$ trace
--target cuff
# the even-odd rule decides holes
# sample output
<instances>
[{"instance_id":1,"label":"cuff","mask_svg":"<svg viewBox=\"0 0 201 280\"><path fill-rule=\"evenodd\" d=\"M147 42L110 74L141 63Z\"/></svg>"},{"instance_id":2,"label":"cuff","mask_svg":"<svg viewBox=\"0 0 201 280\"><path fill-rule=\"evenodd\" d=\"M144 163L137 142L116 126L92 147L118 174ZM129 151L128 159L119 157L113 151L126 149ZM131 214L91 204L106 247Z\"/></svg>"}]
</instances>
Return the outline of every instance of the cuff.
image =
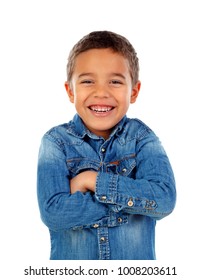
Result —
<instances>
[{"instance_id":1,"label":"cuff","mask_svg":"<svg viewBox=\"0 0 201 280\"><path fill-rule=\"evenodd\" d=\"M149 200L145 198L135 197L134 194L125 193L125 182L121 182L120 177L119 175L114 174L110 173L100 172L97 176L96 185L95 196L98 201L102 203L111 204L111 208L114 212L118 212L124 209L128 212L133 213L137 211L144 212L152 210L154 210L157 206L156 202L153 200ZM119 185L122 185L119 190L118 185L119 187Z\"/></svg>"},{"instance_id":2,"label":"cuff","mask_svg":"<svg viewBox=\"0 0 201 280\"><path fill-rule=\"evenodd\" d=\"M96 183L96 187L95 194L96 198L99 202L112 204L116 204L117 202L117 191L118 179L118 175L117 175L110 173L99 172L97 176Z\"/></svg>"}]
</instances>

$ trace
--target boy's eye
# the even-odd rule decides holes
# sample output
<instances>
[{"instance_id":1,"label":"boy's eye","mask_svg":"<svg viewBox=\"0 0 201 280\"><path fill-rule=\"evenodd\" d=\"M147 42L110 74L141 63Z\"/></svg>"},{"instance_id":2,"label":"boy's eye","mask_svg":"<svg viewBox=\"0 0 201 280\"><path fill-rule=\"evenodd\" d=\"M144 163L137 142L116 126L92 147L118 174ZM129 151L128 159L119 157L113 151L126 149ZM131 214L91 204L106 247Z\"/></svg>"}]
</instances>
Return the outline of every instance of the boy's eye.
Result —
<instances>
[{"instance_id":1,"label":"boy's eye","mask_svg":"<svg viewBox=\"0 0 201 280\"><path fill-rule=\"evenodd\" d=\"M94 82L91 80L85 80L81 81L81 84L92 84Z\"/></svg>"},{"instance_id":2,"label":"boy's eye","mask_svg":"<svg viewBox=\"0 0 201 280\"><path fill-rule=\"evenodd\" d=\"M119 85L123 84L122 81L118 80L114 80L110 81L110 84L115 85Z\"/></svg>"}]
</instances>

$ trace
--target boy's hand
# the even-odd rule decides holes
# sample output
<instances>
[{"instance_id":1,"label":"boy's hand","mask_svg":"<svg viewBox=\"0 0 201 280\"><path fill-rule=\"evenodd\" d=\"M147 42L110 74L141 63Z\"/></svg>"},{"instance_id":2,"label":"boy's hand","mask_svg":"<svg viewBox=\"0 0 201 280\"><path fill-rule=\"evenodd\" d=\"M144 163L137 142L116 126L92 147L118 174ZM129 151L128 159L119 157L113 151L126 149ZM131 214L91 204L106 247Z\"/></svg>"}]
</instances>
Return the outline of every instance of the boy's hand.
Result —
<instances>
[{"instance_id":1,"label":"boy's hand","mask_svg":"<svg viewBox=\"0 0 201 280\"><path fill-rule=\"evenodd\" d=\"M71 194L72 194L78 191L83 192L83 193L89 191L95 192L95 188L96 182L97 172L93 171L84 171L76 176L72 179L70 180L70 184Z\"/></svg>"}]
</instances>

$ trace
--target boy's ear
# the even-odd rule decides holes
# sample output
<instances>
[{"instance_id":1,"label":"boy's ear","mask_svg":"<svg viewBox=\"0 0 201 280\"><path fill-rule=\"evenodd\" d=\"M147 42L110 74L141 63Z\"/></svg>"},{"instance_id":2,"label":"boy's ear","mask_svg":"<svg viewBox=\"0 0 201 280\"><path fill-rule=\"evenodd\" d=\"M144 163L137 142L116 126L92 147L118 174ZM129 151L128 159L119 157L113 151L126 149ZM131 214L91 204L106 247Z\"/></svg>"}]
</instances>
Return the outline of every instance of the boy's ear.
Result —
<instances>
[{"instance_id":1,"label":"boy's ear","mask_svg":"<svg viewBox=\"0 0 201 280\"><path fill-rule=\"evenodd\" d=\"M70 102L74 103L74 94L72 89L71 88L70 84L67 82L66 81L64 85L68 95Z\"/></svg>"},{"instance_id":2,"label":"boy's ear","mask_svg":"<svg viewBox=\"0 0 201 280\"><path fill-rule=\"evenodd\" d=\"M130 98L130 103L135 103L136 100L138 96L141 86L141 82L139 81L137 81L137 82L132 89L131 100Z\"/></svg>"}]
</instances>

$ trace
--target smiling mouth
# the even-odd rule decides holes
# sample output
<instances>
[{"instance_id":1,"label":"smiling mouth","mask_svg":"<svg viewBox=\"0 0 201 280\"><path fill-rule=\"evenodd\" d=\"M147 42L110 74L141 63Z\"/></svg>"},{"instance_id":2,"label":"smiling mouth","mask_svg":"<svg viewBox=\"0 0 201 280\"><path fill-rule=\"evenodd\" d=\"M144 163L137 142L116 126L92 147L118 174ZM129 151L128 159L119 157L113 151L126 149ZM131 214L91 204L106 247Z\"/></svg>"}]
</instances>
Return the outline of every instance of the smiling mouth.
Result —
<instances>
[{"instance_id":1,"label":"smiling mouth","mask_svg":"<svg viewBox=\"0 0 201 280\"><path fill-rule=\"evenodd\" d=\"M105 106L96 105L92 106L87 107L92 111L98 113L104 113L112 111L114 108L113 106Z\"/></svg>"}]
</instances>

